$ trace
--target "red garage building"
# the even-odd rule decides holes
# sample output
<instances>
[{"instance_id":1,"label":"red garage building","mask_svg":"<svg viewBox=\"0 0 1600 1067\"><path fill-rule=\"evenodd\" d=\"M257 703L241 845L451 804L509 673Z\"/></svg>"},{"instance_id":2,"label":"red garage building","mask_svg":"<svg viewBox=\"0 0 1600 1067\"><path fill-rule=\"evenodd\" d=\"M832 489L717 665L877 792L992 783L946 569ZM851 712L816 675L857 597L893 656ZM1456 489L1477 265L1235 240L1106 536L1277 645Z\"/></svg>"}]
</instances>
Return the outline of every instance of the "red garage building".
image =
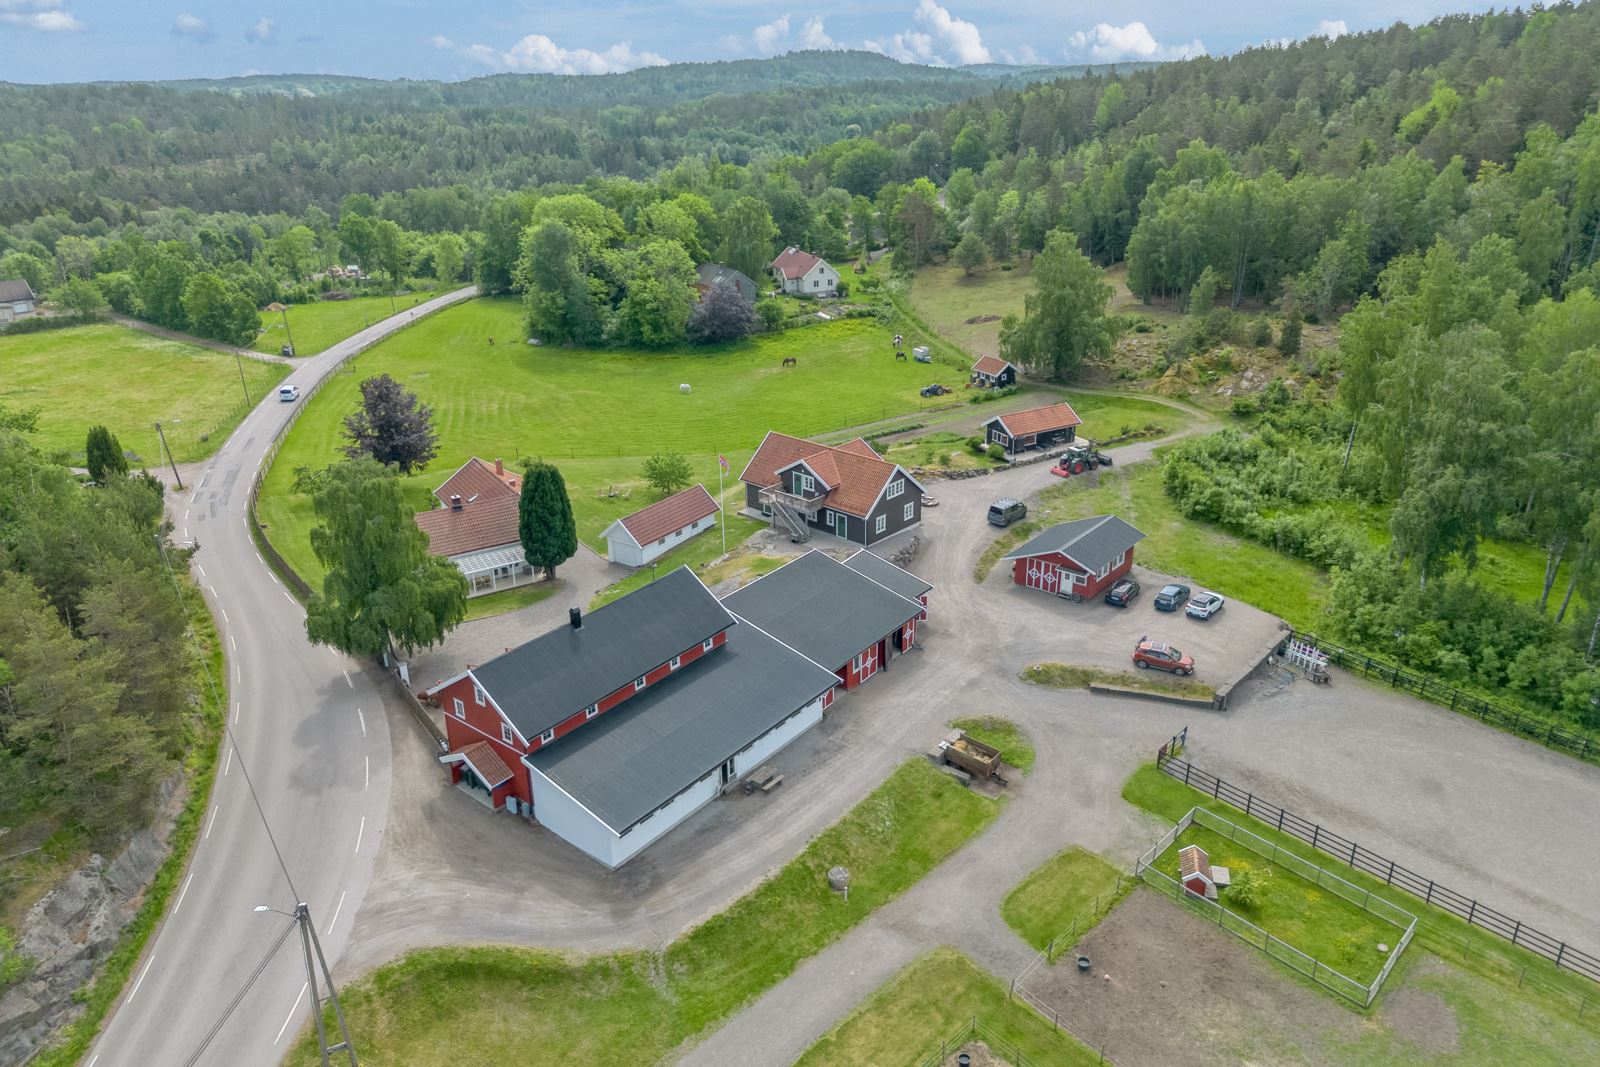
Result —
<instances>
[{"instance_id":1,"label":"red garage building","mask_svg":"<svg viewBox=\"0 0 1600 1067\"><path fill-rule=\"evenodd\" d=\"M1133 546L1146 536L1117 516L1101 515L1058 524L1043 531L1003 559L1013 562L1014 584L1066 597L1094 597L1129 571L1133 562Z\"/></svg>"}]
</instances>

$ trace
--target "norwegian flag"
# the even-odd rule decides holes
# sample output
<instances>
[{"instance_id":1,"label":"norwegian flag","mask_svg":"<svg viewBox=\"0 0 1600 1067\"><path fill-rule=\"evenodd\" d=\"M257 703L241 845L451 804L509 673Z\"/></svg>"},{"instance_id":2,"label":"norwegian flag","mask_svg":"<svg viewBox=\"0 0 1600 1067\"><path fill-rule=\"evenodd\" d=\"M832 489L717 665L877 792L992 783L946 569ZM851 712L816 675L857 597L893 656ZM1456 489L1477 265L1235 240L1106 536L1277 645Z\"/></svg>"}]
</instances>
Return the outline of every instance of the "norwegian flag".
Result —
<instances>
[{"instance_id":1,"label":"norwegian flag","mask_svg":"<svg viewBox=\"0 0 1600 1067\"><path fill-rule=\"evenodd\" d=\"M725 455L719 454L718 458L720 467L723 472L726 473L730 472L730 463Z\"/></svg>"}]
</instances>

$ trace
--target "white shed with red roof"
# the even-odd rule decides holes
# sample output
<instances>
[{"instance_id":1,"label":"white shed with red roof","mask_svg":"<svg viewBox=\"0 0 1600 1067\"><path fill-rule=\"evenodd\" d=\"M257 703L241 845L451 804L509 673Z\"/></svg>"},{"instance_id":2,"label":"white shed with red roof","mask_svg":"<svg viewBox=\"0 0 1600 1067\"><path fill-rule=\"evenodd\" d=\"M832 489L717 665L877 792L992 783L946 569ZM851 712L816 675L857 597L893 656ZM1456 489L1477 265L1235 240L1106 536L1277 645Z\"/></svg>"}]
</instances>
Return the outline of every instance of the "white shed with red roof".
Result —
<instances>
[{"instance_id":1,"label":"white shed with red roof","mask_svg":"<svg viewBox=\"0 0 1600 1067\"><path fill-rule=\"evenodd\" d=\"M612 562L635 567L644 566L677 545L714 527L720 507L703 486L697 484L617 520L603 531L608 545L608 559Z\"/></svg>"}]
</instances>

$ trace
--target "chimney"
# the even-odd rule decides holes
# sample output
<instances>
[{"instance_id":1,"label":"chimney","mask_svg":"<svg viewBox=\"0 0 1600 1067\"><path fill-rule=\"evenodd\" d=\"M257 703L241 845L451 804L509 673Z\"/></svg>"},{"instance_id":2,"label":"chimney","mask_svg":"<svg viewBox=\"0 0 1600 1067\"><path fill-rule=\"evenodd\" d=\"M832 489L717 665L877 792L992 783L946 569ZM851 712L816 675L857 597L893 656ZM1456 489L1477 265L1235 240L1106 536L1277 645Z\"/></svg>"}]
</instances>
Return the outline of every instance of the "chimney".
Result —
<instances>
[{"instance_id":1,"label":"chimney","mask_svg":"<svg viewBox=\"0 0 1600 1067\"><path fill-rule=\"evenodd\" d=\"M503 476L504 472L504 468L502 459L498 458L495 461L495 474L498 476Z\"/></svg>"},{"instance_id":2,"label":"chimney","mask_svg":"<svg viewBox=\"0 0 1600 1067\"><path fill-rule=\"evenodd\" d=\"M463 509L462 499L460 495L452 495L450 499L450 506L452 511L462 511Z\"/></svg>"},{"instance_id":3,"label":"chimney","mask_svg":"<svg viewBox=\"0 0 1600 1067\"><path fill-rule=\"evenodd\" d=\"M571 627L575 630L581 630L582 626L582 613L580 607L574 606L569 608L569 620Z\"/></svg>"}]
</instances>

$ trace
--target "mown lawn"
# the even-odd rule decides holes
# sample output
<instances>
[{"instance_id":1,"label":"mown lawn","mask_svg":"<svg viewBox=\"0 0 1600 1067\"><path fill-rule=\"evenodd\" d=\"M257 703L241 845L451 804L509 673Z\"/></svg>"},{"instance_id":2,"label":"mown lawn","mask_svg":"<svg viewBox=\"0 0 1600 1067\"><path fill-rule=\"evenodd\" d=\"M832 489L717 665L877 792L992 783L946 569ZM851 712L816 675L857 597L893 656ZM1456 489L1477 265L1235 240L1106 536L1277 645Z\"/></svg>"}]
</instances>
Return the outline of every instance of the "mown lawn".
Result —
<instances>
[{"instance_id":1,"label":"mown lawn","mask_svg":"<svg viewBox=\"0 0 1600 1067\"><path fill-rule=\"evenodd\" d=\"M285 313L261 312L262 331L252 346L258 351L276 355L291 335L298 358L315 355L373 323L421 304L444 290L440 289L394 296L370 296L341 301L320 301L308 304L289 305L287 310L288 330L284 326Z\"/></svg>"},{"instance_id":2,"label":"mown lawn","mask_svg":"<svg viewBox=\"0 0 1600 1067\"><path fill-rule=\"evenodd\" d=\"M875 1067L914 1067L938 1053L941 1042L973 1019L1018 1050L1031 1064L1069 1067L1099 1063L1099 1057L1056 1028L1021 1001L1008 999L1005 985L956 950L941 947L916 960L880 988L797 1060L796 1067L820 1067L836 1065L871 1065Z\"/></svg>"},{"instance_id":3,"label":"mown lawn","mask_svg":"<svg viewBox=\"0 0 1600 1067\"><path fill-rule=\"evenodd\" d=\"M651 582L679 566L690 566L708 585L715 584L708 579L713 565L724 555L722 530L716 526L708 531L658 557L652 565L646 565L602 590L592 599L588 610L593 610ZM768 526L767 522L751 519L735 513L729 508L717 520L726 527L727 554L731 555L737 552L752 535Z\"/></svg>"},{"instance_id":4,"label":"mown lawn","mask_svg":"<svg viewBox=\"0 0 1600 1067\"><path fill-rule=\"evenodd\" d=\"M164 462L154 424L159 420L178 463L196 461L211 455L248 411L239 375L241 365L252 402L257 402L289 372L286 366L248 358L236 363L234 356L161 338L119 325L100 324L0 338L0 402L12 407L41 409L35 443L44 451L66 450L74 464L81 465L87 430L97 424L106 425L135 457L131 465L155 468Z\"/></svg>"},{"instance_id":5,"label":"mown lawn","mask_svg":"<svg viewBox=\"0 0 1600 1067\"><path fill-rule=\"evenodd\" d=\"M1507 1063L1530 1064L1600 1062L1600 1018L1593 1010L1596 995L1594 983L1445 912L1311 848L1304 842L1223 804L1146 764L1132 775L1121 790L1124 800L1173 822L1195 805L1205 806L1290 852L1314 863L1418 916L1417 934L1375 1004L1375 1012L1358 1040L1338 1043L1332 1062L1361 1066L1394 1063ZM1400 990L1419 990L1445 1002L1461 1047L1445 1049L1419 1049L1393 1036L1384 1018L1386 1009ZM1286 980L1296 980L1286 968Z\"/></svg>"},{"instance_id":6,"label":"mown lawn","mask_svg":"<svg viewBox=\"0 0 1600 1067\"><path fill-rule=\"evenodd\" d=\"M496 616L536 604L552 595L559 587L559 581L555 583L541 581L533 584L512 588L471 598L467 602L466 621Z\"/></svg>"},{"instance_id":7,"label":"mown lawn","mask_svg":"<svg viewBox=\"0 0 1600 1067\"><path fill-rule=\"evenodd\" d=\"M1131 888L1132 880L1102 858L1077 846L1071 846L1033 871L1007 895L1001 905L1001 915L1012 929L1029 944L1043 951L1076 920L1084 919L1073 936L1080 937L1120 899L1119 884L1126 880L1126 888Z\"/></svg>"},{"instance_id":8,"label":"mown lawn","mask_svg":"<svg viewBox=\"0 0 1600 1067\"><path fill-rule=\"evenodd\" d=\"M704 1034L787 975L802 961L833 942L880 905L902 893L996 817L999 803L970 792L920 758L909 761L770 879L658 953L638 950L583 958L521 947L419 950L345 987L341 998L357 1047L368 1064L508 1063L525 1059L530 1048L551 1063L636 1065L657 1062L687 1039ZM853 875L848 902L827 887L826 871L839 863ZM289 1058L291 1064L317 1063L315 1034L307 1027Z\"/></svg>"},{"instance_id":9,"label":"mown lawn","mask_svg":"<svg viewBox=\"0 0 1600 1067\"><path fill-rule=\"evenodd\" d=\"M974 359L983 354L998 354L1000 320L969 324L971 318L1023 313L1024 297L1032 291L1030 260L1019 260L1012 270L1006 271L992 265L969 279L961 268L952 264L925 267L918 271L909 289L908 297L911 307L940 335L970 353Z\"/></svg>"},{"instance_id":10,"label":"mown lawn","mask_svg":"<svg viewBox=\"0 0 1600 1067\"><path fill-rule=\"evenodd\" d=\"M927 369L894 360L888 331L862 319L807 327L719 349L644 354L521 345L521 307L515 300L474 300L435 314L352 360L313 398L287 439L265 483L259 511L275 546L313 586L322 574L309 550L310 500L291 493L294 468L337 462L342 417L357 407L361 379L388 372L433 407L440 454L426 470L402 481L419 509L427 506L427 493L471 455L514 462L540 456L560 466L568 484L582 540L603 552L600 534L610 522L657 499L640 472L643 460L657 450L676 449L691 459L694 478L716 493L719 452L730 460L725 506L737 509L743 501L737 475L768 429L806 436L938 405L917 395ZM799 365L785 370L780 362L791 355Z\"/></svg>"},{"instance_id":11,"label":"mown lawn","mask_svg":"<svg viewBox=\"0 0 1600 1067\"><path fill-rule=\"evenodd\" d=\"M1025 732L1015 723L1007 719L995 716L979 716L954 720L950 725L954 728L962 730L978 741L998 749L1004 762L1025 775L1031 773L1035 763L1035 748Z\"/></svg>"}]
</instances>

